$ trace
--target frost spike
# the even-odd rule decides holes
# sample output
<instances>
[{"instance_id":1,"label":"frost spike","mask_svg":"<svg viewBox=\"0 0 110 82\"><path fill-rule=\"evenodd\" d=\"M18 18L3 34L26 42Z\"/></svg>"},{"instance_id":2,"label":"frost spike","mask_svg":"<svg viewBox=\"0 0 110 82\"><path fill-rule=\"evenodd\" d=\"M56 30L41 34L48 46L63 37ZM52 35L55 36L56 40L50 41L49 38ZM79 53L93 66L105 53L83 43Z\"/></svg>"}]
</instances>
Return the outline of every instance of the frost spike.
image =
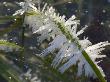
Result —
<instances>
[{"instance_id":1,"label":"frost spike","mask_svg":"<svg viewBox=\"0 0 110 82\"><path fill-rule=\"evenodd\" d=\"M51 13L50 9L48 7L47 9L49 10L45 11L44 15L45 13L45 16L50 18L54 20L53 21L58 25L58 28L62 31L62 35L65 35L67 40L70 40L68 41L67 42L71 41L69 42L73 42L76 43L79 49L79 51L82 51L82 55L81 56L85 58L86 62L85 64L88 63L89 63L89 64L97 76L101 82L106 82L100 71L97 66L96 67L94 60L93 62L89 56L89 54L87 54L87 53L83 48L79 42L79 38L77 36L83 32L83 30L79 31L79 33L77 32L76 34L76 31L75 31L77 28L77 24L78 24L75 20L76 25L75 23L74 28L75 30L71 31L72 30L71 27L73 25L72 22L74 23L74 19L76 18L72 17L67 21L71 21L66 23L68 24L65 25L66 22L62 21L63 19L60 18L62 17L58 16L60 15L53 12ZM55 44L57 43L57 47L58 45L57 39L55 42L53 39L54 43L53 41L53 46L50 47L53 47L53 50L51 50L52 52L55 48L59 48L54 46L56 45ZM75 61L74 57L71 58L73 58L75 62L72 63L71 61L69 66L68 62L67 64L68 67L67 68L74 64L78 59ZM44 54L45 52L46 51L46 53L51 52L49 50L49 48L47 48L48 52L47 52L45 49ZM89 74L90 73L86 73L87 77ZM87 72L89 70L88 68ZM39 10L35 11L36 12ZM63 72L62 69L61 71ZM79 59L80 61L80 58Z\"/></svg>"}]
</instances>

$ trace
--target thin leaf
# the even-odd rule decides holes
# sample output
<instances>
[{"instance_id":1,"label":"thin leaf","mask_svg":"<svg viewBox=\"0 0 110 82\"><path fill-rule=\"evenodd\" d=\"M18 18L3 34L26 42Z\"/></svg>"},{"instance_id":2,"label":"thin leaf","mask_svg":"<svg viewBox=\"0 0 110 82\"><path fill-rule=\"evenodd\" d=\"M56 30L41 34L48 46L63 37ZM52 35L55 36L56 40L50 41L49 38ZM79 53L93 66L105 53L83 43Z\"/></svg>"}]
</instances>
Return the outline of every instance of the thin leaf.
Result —
<instances>
[{"instance_id":1,"label":"thin leaf","mask_svg":"<svg viewBox=\"0 0 110 82\"><path fill-rule=\"evenodd\" d=\"M0 50L3 51L9 52L16 51L23 51L23 48L20 46L14 43L6 41L7 40L0 40Z\"/></svg>"},{"instance_id":2,"label":"thin leaf","mask_svg":"<svg viewBox=\"0 0 110 82\"><path fill-rule=\"evenodd\" d=\"M22 16L2 16L4 17L0 17L0 23L4 23L10 20L13 20L13 23L8 26L7 28L5 27L0 27L5 29L0 30L0 35L2 35L6 33L10 32L16 28L18 28L22 26L23 22L20 20L22 20Z\"/></svg>"},{"instance_id":3,"label":"thin leaf","mask_svg":"<svg viewBox=\"0 0 110 82\"><path fill-rule=\"evenodd\" d=\"M103 76L100 71L94 63L86 52L86 51L83 50L82 53L87 62L88 62L93 70L96 74L98 78L100 81L101 82L106 82L105 78ZM81 46L78 41L74 40L72 36L66 28L65 30L65 26L62 24L58 23L59 27L57 28L60 28L63 34L66 35L67 38L72 41L76 42L77 46L78 44L78 46L80 50Z\"/></svg>"},{"instance_id":4,"label":"thin leaf","mask_svg":"<svg viewBox=\"0 0 110 82\"><path fill-rule=\"evenodd\" d=\"M9 60L7 60L1 53L0 55L0 75L4 77L8 82L22 82L19 77L19 75L15 70L13 67L14 66L11 66L10 62L9 64Z\"/></svg>"}]
</instances>

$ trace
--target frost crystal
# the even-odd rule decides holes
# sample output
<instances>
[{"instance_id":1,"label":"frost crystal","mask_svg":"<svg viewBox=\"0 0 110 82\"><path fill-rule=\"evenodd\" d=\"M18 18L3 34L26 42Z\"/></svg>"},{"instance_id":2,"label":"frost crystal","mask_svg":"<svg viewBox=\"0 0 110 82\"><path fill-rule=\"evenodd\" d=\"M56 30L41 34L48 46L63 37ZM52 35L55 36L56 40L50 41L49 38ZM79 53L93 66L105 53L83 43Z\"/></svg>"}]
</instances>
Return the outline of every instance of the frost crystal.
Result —
<instances>
[{"instance_id":1,"label":"frost crystal","mask_svg":"<svg viewBox=\"0 0 110 82\"><path fill-rule=\"evenodd\" d=\"M89 55L94 62L95 62L96 57L97 58L101 58L106 56L104 55L100 55L101 51L105 49L104 47L108 45L110 45L110 42L109 44L106 40L106 42L101 42L97 44L93 45L90 46L85 49L85 50Z\"/></svg>"},{"instance_id":2,"label":"frost crystal","mask_svg":"<svg viewBox=\"0 0 110 82\"><path fill-rule=\"evenodd\" d=\"M53 67L57 67L61 62L62 60L65 61L69 60L72 56L74 56L75 53L77 53L78 49L74 43L67 43L65 44L64 44L62 48L61 48L56 56L53 61L52 64Z\"/></svg>"},{"instance_id":3,"label":"frost crystal","mask_svg":"<svg viewBox=\"0 0 110 82\"><path fill-rule=\"evenodd\" d=\"M84 49L92 45L92 44L88 39L88 38L85 39L84 37L84 40L79 40L79 42L81 45L83 49Z\"/></svg>"},{"instance_id":4,"label":"frost crystal","mask_svg":"<svg viewBox=\"0 0 110 82\"><path fill-rule=\"evenodd\" d=\"M99 56L99 55L104 48L105 46L110 45L110 43L106 42L103 42L93 45L92 44L87 38L83 40L79 40L78 36L82 34L87 27L82 28L80 31L77 31L77 28L79 24L79 20L74 19L76 18L75 15L71 16L68 20L66 20L64 15L62 16L58 16L60 15L55 13L55 9L52 7L48 7L47 4L45 4L42 10L38 8L35 7L34 4L28 1L25 2L21 3L22 9L17 11L18 12L14 14L21 14L25 12L32 11L34 11L34 14L32 15L27 15L25 16L24 25L29 25L29 27L35 35L36 34L40 34L40 36L38 38L38 42L41 43L42 43L42 41L51 37L52 37L53 41L49 43L49 47L43 50L41 54L39 54L39 56L44 57L48 55L49 53L53 53L57 48L59 50L54 59L53 60L52 64L51 64L54 68L58 68L61 73L63 73L72 66L75 65L79 66L78 67L77 75L79 76L83 74L84 72L85 76L96 78L96 74L89 63L88 62L83 55L83 53L81 52L86 51L87 53L87 54L93 62L102 73L104 76L104 74L101 68L98 66L96 61L94 60L97 58L101 58L106 56L104 55ZM72 37L68 39L68 36L70 36ZM61 26L57 25L60 24ZM28 75L30 75L29 73Z\"/></svg>"},{"instance_id":5,"label":"frost crystal","mask_svg":"<svg viewBox=\"0 0 110 82\"><path fill-rule=\"evenodd\" d=\"M49 44L50 46L44 50L43 51L40 55L40 56L44 56L48 55L48 53L52 52L56 49L60 49L67 40L65 36L63 35L60 35L56 36L54 40Z\"/></svg>"}]
</instances>

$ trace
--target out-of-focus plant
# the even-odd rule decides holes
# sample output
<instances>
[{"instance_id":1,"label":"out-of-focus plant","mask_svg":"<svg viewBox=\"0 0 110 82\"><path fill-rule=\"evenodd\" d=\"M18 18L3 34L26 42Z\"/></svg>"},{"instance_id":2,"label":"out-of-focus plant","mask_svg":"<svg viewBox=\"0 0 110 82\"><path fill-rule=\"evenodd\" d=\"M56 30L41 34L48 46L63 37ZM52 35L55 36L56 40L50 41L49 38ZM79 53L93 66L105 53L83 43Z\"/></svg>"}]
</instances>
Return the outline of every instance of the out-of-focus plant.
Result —
<instances>
[{"instance_id":1,"label":"out-of-focus plant","mask_svg":"<svg viewBox=\"0 0 110 82\"><path fill-rule=\"evenodd\" d=\"M106 56L104 55L100 55L102 50L106 49L103 47L110 45L110 43L107 41L98 43L94 45L87 39L89 38L85 38L82 40L81 40L77 37L82 34L87 27L88 26L86 26L79 31L77 31L78 25L79 27L80 22L75 16L75 15L72 16L67 20L65 16L60 16L59 14L55 13L55 9L52 7L47 6L47 4L43 5L45 6L41 8L39 4L37 8L35 5L32 1L33 0L25 0L25 2L20 2L19 5L23 8L19 10L18 10L14 13L12 17L8 17L16 20L14 22L9 28L7 28L6 32L12 30L11 28L21 26L21 24L23 28L22 34L22 38L26 37L28 36L24 33L24 29L28 31L26 32L29 36L30 37L34 35L36 35L37 39L37 43L35 43L39 46L46 40L47 40L47 44L46 49L42 50L40 54L38 53L34 54L38 57L40 56L43 61L45 57L48 60L43 62L46 64L52 62L51 64L52 68L59 70L57 74L55 70L51 72L55 73L59 76L59 74L62 78L64 72L68 71L73 65L74 69L71 70L73 70L76 68L75 72L77 77L81 77L82 75L86 77L98 78L100 82L106 82L105 78L105 75L102 69L96 64L100 62L101 61L97 62L96 59L98 58L102 58ZM24 52L25 54L26 50L23 44L24 40L23 41L22 47L19 46L15 44L2 40L0 42L0 50L7 52L11 52L18 51L19 49ZM31 73L31 69L27 71L27 73L21 75L20 77L21 79L15 82L25 81L36 82L37 78L38 77L33 77L33 75ZM34 49L32 46L28 46L33 50ZM6 69L3 71L7 73ZM23 80L24 78L22 77L25 77L25 80ZM14 77L12 74L11 77ZM5 32L4 30L3 34ZM15 73L13 72L12 72L13 74ZM11 81L10 81L8 82L13 82ZM52 55L50 56L47 55ZM29 34L30 32L30 36Z\"/></svg>"}]
</instances>

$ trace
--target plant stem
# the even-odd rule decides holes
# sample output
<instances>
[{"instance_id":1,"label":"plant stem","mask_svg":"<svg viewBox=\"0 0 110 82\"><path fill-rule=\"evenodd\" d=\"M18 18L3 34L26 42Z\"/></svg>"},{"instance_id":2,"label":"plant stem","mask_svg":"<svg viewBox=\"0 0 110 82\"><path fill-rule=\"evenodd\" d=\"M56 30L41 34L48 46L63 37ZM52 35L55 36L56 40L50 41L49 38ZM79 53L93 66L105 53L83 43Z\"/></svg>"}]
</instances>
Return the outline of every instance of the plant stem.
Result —
<instances>
[{"instance_id":1,"label":"plant stem","mask_svg":"<svg viewBox=\"0 0 110 82\"><path fill-rule=\"evenodd\" d=\"M21 39L21 44L23 48L24 46L25 38L24 34L25 30L25 27L22 27Z\"/></svg>"},{"instance_id":2,"label":"plant stem","mask_svg":"<svg viewBox=\"0 0 110 82\"><path fill-rule=\"evenodd\" d=\"M91 67L97 76L100 81L101 82L106 82L105 78L103 77L100 71L95 64L91 59L88 54L87 54L85 50L84 51L83 49L82 54ZM67 37L67 39L71 40L71 41L76 43L77 44L79 49L81 49L81 47L80 43L76 40L75 40L74 36L73 38L72 36L69 32L67 28L66 30L66 28L63 24L59 23L56 23L59 25L58 28L61 29L62 33Z\"/></svg>"}]
</instances>

